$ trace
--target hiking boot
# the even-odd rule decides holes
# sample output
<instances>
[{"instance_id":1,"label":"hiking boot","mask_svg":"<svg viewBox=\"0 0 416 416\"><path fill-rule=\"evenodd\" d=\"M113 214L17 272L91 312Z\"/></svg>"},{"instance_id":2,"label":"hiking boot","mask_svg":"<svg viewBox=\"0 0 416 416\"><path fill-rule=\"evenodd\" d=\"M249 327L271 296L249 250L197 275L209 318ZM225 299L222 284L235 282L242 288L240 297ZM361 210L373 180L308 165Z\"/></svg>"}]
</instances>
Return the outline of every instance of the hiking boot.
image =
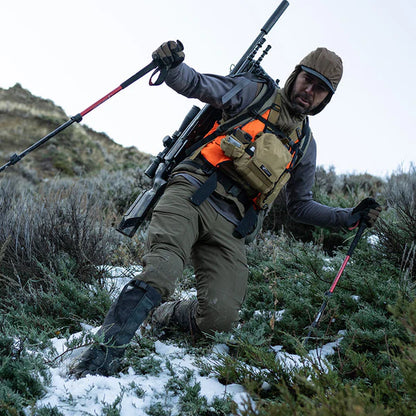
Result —
<instances>
[{"instance_id":1,"label":"hiking boot","mask_svg":"<svg viewBox=\"0 0 416 416\"><path fill-rule=\"evenodd\" d=\"M121 367L121 360L124 353L124 349L120 347L118 351L115 349L102 344L98 344L92 346L82 354L79 362L77 362L75 366L70 369L70 374L75 376L78 379L84 377L89 374L94 375L98 375L109 376L117 373Z\"/></svg>"},{"instance_id":2,"label":"hiking boot","mask_svg":"<svg viewBox=\"0 0 416 416\"><path fill-rule=\"evenodd\" d=\"M150 323L154 332L155 333L160 335L167 330L170 330L176 327L185 332L187 332L194 336L202 335L198 327L195 320L198 303L196 299L190 300L165 302L154 310L151 316Z\"/></svg>"},{"instance_id":3,"label":"hiking boot","mask_svg":"<svg viewBox=\"0 0 416 416\"><path fill-rule=\"evenodd\" d=\"M76 365L71 368L70 373L77 378L81 378L88 374L97 374L107 376L116 373L120 367L121 362L125 349L139 327L146 318L151 310L160 304L161 298L160 294L154 288L139 280L133 280L125 285L117 300L112 305L105 318L104 322L97 335L100 339L100 343L91 346L86 352L82 354Z\"/></svg>"}]
</instances>

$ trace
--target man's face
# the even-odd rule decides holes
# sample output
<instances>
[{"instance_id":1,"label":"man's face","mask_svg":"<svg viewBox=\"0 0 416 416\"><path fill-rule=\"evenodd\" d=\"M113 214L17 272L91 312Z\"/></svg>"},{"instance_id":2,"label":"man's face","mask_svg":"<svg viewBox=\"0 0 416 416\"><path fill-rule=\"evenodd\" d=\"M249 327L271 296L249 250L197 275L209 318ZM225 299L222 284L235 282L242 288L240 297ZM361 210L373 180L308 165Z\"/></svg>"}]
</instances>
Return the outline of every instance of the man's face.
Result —
<instances>
[{"instance_id":1,"label":"man's face","mask_svg":"<svg viewBox=\"0 0 416 416\"><path fill-rule=\"evenodd\" d=\"M328 95L329 91L323 81L313 75L302 70L298 75L293 86L290 97L291 103L296 112L300 114L305 114L309 113L314 109L319 106Z\"/></svg>"}]
</instances>

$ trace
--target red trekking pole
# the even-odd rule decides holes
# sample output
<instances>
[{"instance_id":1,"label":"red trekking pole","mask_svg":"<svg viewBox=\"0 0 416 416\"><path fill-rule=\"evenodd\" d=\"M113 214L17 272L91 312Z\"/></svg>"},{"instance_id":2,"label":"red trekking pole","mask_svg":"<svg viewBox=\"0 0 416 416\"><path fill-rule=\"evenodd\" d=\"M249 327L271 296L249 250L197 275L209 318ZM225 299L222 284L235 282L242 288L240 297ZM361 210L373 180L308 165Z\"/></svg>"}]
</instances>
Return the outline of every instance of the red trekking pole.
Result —
<instances>
[{"instance_id":1,"label":"red trekking pole","mask_svg":"<svg viewBox=\"0 0 416 416\"><path fill-rule=\"evenodd\" d=\"M0 167L0 172L20 161L25 156L71 125L75 122L80 123L84 116L112 97L117 93L139 79L158 66L154 60L139 71L103 97L99 100L81 112L74 116L73 116L66 122L19 154L13 154L7 163ZM160 71L159 77L155 83L149 82L152 85L158 85L162 83L166 74L166 71L163 67ZM158 70L156 68L155 74Z\"/></svg>"},{"instance_id":2,"label":"red trekking pole","mask_svg":"<svg viewBox=\"0 0 416 416\"><path fill-rule=\"evenodd\" d=\"M320 309L311 325L310 325L308 334L303 343L306 346L312 332L317 326L328 303L329 299L332 295L339 280L350 258L362 235L367 225L364 221L361 221L359 228L353 240L345 258L331 286L329 290L325 294L325 299Z\"/></svg>"}]
</instances>

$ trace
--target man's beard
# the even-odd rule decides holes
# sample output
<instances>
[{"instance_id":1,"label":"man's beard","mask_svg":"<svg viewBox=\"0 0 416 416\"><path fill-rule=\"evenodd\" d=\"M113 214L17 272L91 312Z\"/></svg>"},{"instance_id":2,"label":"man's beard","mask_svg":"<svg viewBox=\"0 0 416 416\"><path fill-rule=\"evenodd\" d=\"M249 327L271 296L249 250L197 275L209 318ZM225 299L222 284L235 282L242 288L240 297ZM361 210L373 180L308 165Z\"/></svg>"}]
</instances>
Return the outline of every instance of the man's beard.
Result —
<instances>
[{"instance_id":1,"label":"man's beard","mask_svg":"<svg viewBox=\"0 0 416 416\"><path fill-rule=\"evenodd\" d=\"M308 114L312 109L313 111L311 100L305 95L300 93L296 94L296 95L292 93L291 100L290 105L291 103L292 108L296 114ZM303 103L296 100L298 97L305 101L305 102L310 105L303 105Z\"/></svg>"}]
</instances>

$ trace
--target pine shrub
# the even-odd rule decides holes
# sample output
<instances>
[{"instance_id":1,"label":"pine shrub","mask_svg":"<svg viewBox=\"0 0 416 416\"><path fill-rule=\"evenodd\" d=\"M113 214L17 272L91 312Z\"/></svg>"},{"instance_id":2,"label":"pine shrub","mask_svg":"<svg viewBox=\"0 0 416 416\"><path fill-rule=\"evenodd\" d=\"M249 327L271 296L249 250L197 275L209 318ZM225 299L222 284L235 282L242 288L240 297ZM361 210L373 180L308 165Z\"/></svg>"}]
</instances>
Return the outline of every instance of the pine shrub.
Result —
<instances>
[{"instance_id":1,"label":"pine shrub","mask_svg":"<svg viewBox=\"0 0 416 416\"><path fill-rule=\"evenodd\" d=\"M384 254L405 272L414 278L416 274L415 254L416 248L416 165L411 165L409 172L404 172L401 168L389 178L384 192L387 212L385 212L378 223L377 230L377 235L380 240L380 247Z\"/></svg>"},{"instance_id":2,"label":"pine shrub","mask_svg":"<svg viewBox=\"0 0 416 416\"><path fill-rule=\"evenodd\" d=\"M22 414L24 407L28 405L43 395L45 391L45 386L48 382L48 375L46 367L39 353L28 352L29 340L22 334L17 332L11 328L6 321L0 327L0 415L18 415Z\"/></svg>"}]
</instances>

